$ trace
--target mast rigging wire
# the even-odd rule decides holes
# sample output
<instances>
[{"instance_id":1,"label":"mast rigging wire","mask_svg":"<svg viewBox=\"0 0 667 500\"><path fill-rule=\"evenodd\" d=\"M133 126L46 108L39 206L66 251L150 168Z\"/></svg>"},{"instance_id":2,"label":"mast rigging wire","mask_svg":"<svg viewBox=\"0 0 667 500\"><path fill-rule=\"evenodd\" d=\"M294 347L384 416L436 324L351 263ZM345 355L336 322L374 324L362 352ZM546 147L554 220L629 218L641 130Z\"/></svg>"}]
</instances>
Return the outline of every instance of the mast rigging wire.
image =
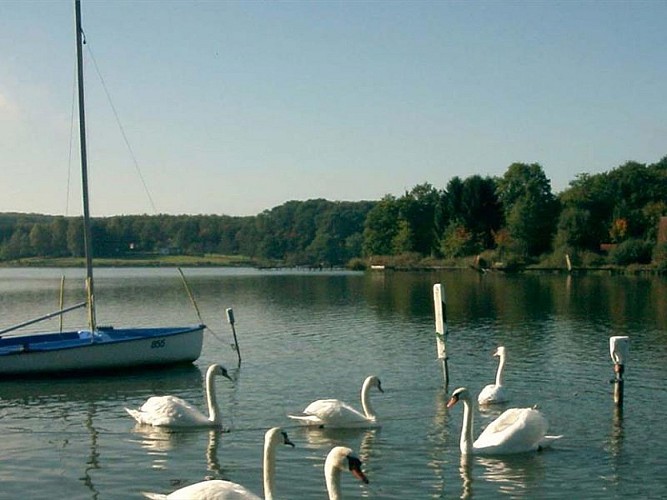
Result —
<instances>
[{"instance_id":1,"label":"mast rigging wire","mask_svg":"<svg viewBox=\"0 0 667 500\"><path fill-rule=\"evenodd\" d=\"M140 179L150 204L154 213L158 213L154 202L133 150L131 146L112 100L104 79L100 71L90 45L86 43L84 38L85 44L96 72L100 81L122 136L133 162L136 171Z\"/></svg>"}]
</instances>

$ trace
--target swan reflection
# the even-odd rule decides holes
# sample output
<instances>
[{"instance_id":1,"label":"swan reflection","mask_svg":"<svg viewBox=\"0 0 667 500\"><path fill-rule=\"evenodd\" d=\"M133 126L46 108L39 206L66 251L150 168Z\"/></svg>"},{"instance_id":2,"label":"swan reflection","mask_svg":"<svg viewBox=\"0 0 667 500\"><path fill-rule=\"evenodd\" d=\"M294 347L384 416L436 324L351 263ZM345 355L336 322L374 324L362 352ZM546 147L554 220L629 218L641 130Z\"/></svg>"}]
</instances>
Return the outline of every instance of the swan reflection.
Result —
<instances>
[{"instance_id":1,"label":"swan reflection","mask_svg":"<svg viewBox=\"0 0 667 500\"><path fill-rule=\"evenodd\" d=\"M462 485L462 489L460 499L466 499L473 498L472 483L472 457L468 454L460 454L460 460L459 471L461 479Z\"/></svg>"},{"instance_id":2,"label":"swan reflection","mask_svg":"<svg viewBox=\"0 0 667 500\"><path fill-rule=\"evenodd\" d=\"M195 444L202 438L202 433L195 431L181 431L177 432L164 428L148 426L137 424L133 430L139 437L138 443L145 449L152 460L152 469L166 469L169 456L173 450L189 445ZM210 471L212 476L218 477L221 472L221 468L218 457L218 452L222 431L218 429L209 429L208 434L208 441L205 452L205 457L208 471Z\"/></svg>"},{"instance_id":3,"label":"swan reflection","mask_svg":"<svg viewBox=\"0 0 667 500\"><path fill-rule=\"evenodd\" d=\"M377 428L369 429L319 429L300 427L293 431L300 434L299 440L303 439L308 443L309 447L320 448L329 448L337 446L347 446L352 448L358 450L359 457L364 463L368 460L372 454L373 444L381 430Z\"/></svg>"},{"instance_id":4,"label":"swan reflection","mask_svg":"<svg viewBox=\"0 0 667 500\"><path fill-rule=\"evenodd\" d=\"M538 454L519 454L500 457L475 457L475 462L483 467L481 478L488 482L495 483L499 486L499 492L512 495L519 495L525 492L528 484L534 482L536 477L543 477L544 473L544 469L541 456Z\"/></svg>"},{"instance_id":5,"label":"swan reflection","mask_svg":"<svg viewBox=\"0 0 667 500\"><path fill-rule=\"evenodd\" d=\"M490 406L486 405L480 405L478 408L478 413L482 418L486 424L494 420L502 414L509 406L507 403Z\"/></svg>"},{"instance_id":6,"label":"swan reflection","mask_svg":"<svg viewBox=\"0 0 667 500\"><path fill-rule=\"evenodd\" d=\"M222 432L212 428L209 432L209 439L206 451L207 470L215 477L220 477L221 475L222 468L219 461L218 454L218 450L221 438Z\"/></svg>"}]
</instances>

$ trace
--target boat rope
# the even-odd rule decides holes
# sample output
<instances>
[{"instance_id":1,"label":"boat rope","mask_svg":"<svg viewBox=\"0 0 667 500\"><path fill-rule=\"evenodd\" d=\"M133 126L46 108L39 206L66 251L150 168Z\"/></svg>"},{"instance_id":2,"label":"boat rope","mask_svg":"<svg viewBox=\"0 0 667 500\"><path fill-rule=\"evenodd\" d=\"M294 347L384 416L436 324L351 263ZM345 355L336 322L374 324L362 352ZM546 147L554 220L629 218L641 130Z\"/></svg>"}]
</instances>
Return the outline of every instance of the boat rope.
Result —
<instances>
[{"instance_id":1,"label":"boat rope","mask_svg":"<svg viewBox=\"0 0 667 500\"><path fill-rule=\"evenodd\" d=\"M207 325L206 327L209 332L213 335L213 337L221 343L227 345L227 342L223 339L221 334L212 329ZM230 344L231 347L234 348L234 344Z\"/></svg>"},{"instance_id":2,"label":"boat rope","mask_svg":"<svg viewBox=\"0 0 667 500\"><path fill-rule=\"evenodd\" d=\"M177 269L182 279L184 286L198 317L200 324L205 324L201 315L200 311L193 294L182 270L179 266ZM207 330L211 333L216 340L223 344L226 344L225 340L223 340L222 336L208 326L206 326ZM235 344L231 344L232 349L238 352L236 348Z\"/></svg>"},{"instance_id":3,"label":"boat rope","mask_svg":"<svg viewBox=\"0 0 667 500\"><path fill-rule=\"evenodd\" d=\"M67 171L66 196L65 205L65 216L69 216L69 207L71 183L72 160L73 154L75 120L76 110L77 96L76 73L76 67L74 70L72 90L71 116L70 123L70 132L69 149Z\"/></svg>"},{"instance_id":4,"label":"boat rope","mask_svg":"<svg viewBox=\"0 0 667 500\"><path fill-rule=\"evenodd\" d=\"M182 270L179 266L177 269L181 277L187 293L190 299L198 317L200 324L204 324L203 320L196 302Z\"/></svg>"},{"instance_id":5,"label":"boat rope","mask_svg":"<svg viewBox=\"0 0 667 500\"><path fill-rule=\"evenodd\" d=\"M63 310L64 306L64 295L65 281L65 277L63 274L61 277L60 291L59 304L59 310ZM59 315L59 332L62 333L63 329L63 314Z\"/></svg>"}]
</instances>

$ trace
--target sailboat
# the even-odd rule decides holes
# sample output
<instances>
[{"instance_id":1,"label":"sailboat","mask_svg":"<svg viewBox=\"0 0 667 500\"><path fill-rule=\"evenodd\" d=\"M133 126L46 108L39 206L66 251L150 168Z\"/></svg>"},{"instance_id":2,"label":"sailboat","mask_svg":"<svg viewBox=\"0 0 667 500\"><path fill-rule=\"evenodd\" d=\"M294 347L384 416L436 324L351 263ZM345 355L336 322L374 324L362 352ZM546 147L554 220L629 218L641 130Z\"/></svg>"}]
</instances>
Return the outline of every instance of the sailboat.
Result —
<instances>
[{"instance_id":1,"label":"sailboat","mask_svg":"<svg viewBox=\"0 0 667 500\"><path fill-rule=\"evenodd\" d=\"M95 315L92 244L88 186L83 71L83 33L81 25L81 15L80 0L75 0L75 16L80 143L86 276L86 301L22 323L0 331L0 377L54 374L66 375L88 371L109 371L120 373L128 369L162 366L181 363L191 363L199 357L202 349L204 324L170 327L117 328L97 325ZM88 318L88 327L80 330L51 332L6 336L8 332L87 306Z\"/></svg>"}]
</instances>

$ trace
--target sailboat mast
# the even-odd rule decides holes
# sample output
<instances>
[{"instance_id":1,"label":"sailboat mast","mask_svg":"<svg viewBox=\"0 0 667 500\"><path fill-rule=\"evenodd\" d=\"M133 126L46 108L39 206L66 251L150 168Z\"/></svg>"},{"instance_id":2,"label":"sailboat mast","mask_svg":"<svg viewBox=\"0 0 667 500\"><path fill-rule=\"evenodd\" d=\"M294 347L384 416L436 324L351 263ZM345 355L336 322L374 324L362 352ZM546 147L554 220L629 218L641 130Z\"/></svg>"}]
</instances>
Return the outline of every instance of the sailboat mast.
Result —
<instances>
[{"instance_id":1,"label":"sailboat mast","mask_svg":"<svg viewBox=\"0 0 667 500\"><path fill-rule=\"evenodd\" d=\"M88 297L88 306L89 326L92 332L95 330L95 317L94 298L91 231L88 188L87 157L84 94L83 67L83 33L81 23L81 11L80 0L75 0L75 14L76 36L78 94L79 126L81 166L83 201L83 222L84 246L86 266L86 282Z\"/></svg>"}]
</instances>

